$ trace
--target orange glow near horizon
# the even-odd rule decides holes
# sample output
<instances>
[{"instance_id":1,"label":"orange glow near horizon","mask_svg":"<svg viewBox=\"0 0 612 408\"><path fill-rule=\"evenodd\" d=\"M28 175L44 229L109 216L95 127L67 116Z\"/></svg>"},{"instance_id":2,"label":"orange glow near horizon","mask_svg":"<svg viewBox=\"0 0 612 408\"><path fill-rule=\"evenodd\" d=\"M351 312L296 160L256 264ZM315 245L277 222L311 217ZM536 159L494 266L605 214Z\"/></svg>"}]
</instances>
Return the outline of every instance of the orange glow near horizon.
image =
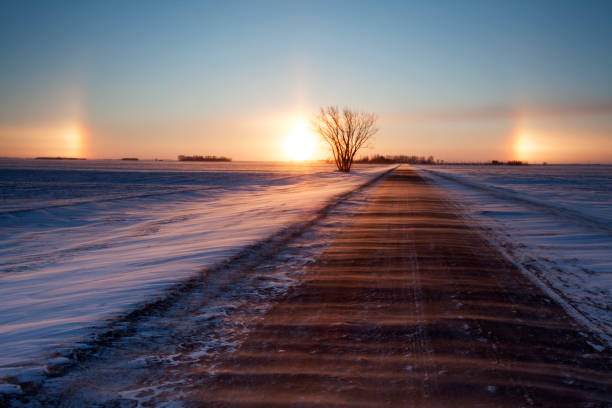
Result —
<instances>
[{"instance_id":1,"label":"orange glow near horizon","mask_svg":"<svg viewBox=\"0 0 612 408\"><path fill-rule=\"evenodd\" d=\"M83 133L80 127L75 124L60 132L60 142L63 147L64 155L70 157L82 157L83 153Z\"/></svg>"},{"instance_id":2,"label":"orange glow near horizon","mask_svg":"<svg viewBox=\"0 0 612 408\"><path fill-rule=\"evenodd\" d=\"M307 122L302 119L297 119L294 123L291 131L284 141L284 145L285 151L290 160L295 161L302 161L312 159L315 151L316 143L315 138L309 130Z\"/></svg>"},{"instance_id":3,"label":"orange glow near horizon","mask_svg":"<svg viewBox=\"0 0 612 408\"><path fill-rule=\"evenodd\" d=\"M74 115L72 120L11 126L0 124L0 155L6 157L20 157L57 156L95 159L129 157L173 159L180 154L211 154L231 157L235 160L289 160L299 162L328 158L329 154L328 146L310 128L308 110L296 110L291 111L269 112L251 115L222 117L183 123L151 123L90 127ZM401 154L413 152L425 152L446 161L462 161L519 160L536 163L545 161L549 163L611 163L612 149L608 121L579 118L532 119L518 118L515 123L503 124L485 122L437 123L420 123L407 126L392 122L381 122L382 132L376 140L373 151L362 150L358 155L377 154Z\"/></svg>"},{"instance_id":4,"label":"orange glow near horizon","mask_svg":"<svg viewBox=\"0 0 612 408\"><path fill-rule=\"evenodd\" d=\"M515 138L513 147L514 151L514 155L516 159L526 161L533 159L533 155L536 150L536 146L534 142L533 137L528 133L524 131L520 131Z\"/></svg>"},{"instance_id":5,"label":"orange glow near horizon","mask_svg":"<svg viewBox=\"0 0 612 408\"><path fill-rule=\"evenodd\" d=\"M72 122L73 123L55 124L50 124L38 126L0 127L0 150L8 156L23 157L53 156L70 157L84 157L85 137L85 128L79 124Z\"/></svg>"}]
</instances>

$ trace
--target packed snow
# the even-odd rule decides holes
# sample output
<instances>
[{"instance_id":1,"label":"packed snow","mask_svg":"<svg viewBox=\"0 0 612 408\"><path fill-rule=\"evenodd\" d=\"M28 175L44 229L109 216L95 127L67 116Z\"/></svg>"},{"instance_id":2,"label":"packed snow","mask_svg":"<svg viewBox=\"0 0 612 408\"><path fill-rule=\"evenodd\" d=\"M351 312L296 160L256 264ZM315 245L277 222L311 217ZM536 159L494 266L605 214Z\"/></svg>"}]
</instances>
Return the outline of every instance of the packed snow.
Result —
<instances>
[{"instance_id":1,"label":"packed snow","mask_svg":"<svg viewBox=\"0 0 612 408\"><path fill-rule=\"evenodd\" d=\"M473 224L480 227L484 235L545 291L563 305L569 314L589 328L612 347L612 165L564 165L496 166L446 165L421 167L421 173L444 189L452 201Z\"/></svg>"},{"instance_id":2,"label":"packed snow","mask_svg":"<svg viewBox=\"0 0 612 408\"><path fill-rule=\"evenodd\" d=\"M238 253L244 247L260 241L294 223L308 219L335 197L352 190L390 169L390 166L358 167L350 174L337 173L328 164L130 162L108 161L68 162L2 159L0 163L0 340L0 376L34 376L41 372L41 360L62 345L77 341L106 319L128 310L179 282Z\"/></svg>"}]
</instances>

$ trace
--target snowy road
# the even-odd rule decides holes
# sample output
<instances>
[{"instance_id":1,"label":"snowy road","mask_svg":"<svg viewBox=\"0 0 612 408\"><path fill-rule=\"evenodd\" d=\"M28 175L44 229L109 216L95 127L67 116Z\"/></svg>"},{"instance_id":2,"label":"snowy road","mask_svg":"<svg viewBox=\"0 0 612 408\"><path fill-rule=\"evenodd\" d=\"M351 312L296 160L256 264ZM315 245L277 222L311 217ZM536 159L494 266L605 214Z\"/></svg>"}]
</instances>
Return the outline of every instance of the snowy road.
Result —
<instances>
[{"instance_id":1,"label":"snowy road","mask_svg":"<svg viewBox=\"0 0 612 408\"><path fill-rule=\"evenodd\" d=\"M76 406L85 402L121 406L330 406L493 406L596 407L611 405L610 350L571 317L459 216L442 191L425 182L414 170L402 169L322 215L315 223L270 242L262 249L253 248L254 256L239 257L223 271L214 271L205 277L206 285L192 284L173 300L132 317L122 330L98 343L95 354L84 353L82 363L58 371L58 376L47 381L31 403ZM324 237L335 239L319 253L296 268L290 264ZM353 218L342 216L350 211L343 204L359 210Z\"/></svg>"}]
</instances>

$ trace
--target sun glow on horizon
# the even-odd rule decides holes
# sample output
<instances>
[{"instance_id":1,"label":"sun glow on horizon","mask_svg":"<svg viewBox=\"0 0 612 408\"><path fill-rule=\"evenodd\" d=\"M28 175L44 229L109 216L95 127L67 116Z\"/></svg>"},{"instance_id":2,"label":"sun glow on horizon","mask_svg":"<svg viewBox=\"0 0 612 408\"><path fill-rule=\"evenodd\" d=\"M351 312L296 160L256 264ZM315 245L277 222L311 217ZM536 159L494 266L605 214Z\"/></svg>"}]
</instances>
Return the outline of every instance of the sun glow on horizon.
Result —
<instances>
[{"instance_id":1,"label":"sun glow on horizon","mask_svg":"<svg viewBox=\"0 0 612 408\"><path fill-rule=\"evenodd\" d=\"M77 122L70 122L66 123L53 123L40 125L6 126L0 125L0 151L6 156L30 158L33 157L69 157L82 158L85 154L85 148L87 133L86 128Z\"/></svg>"},{"instance_id":2,"label":"sun glow on horizon","mask_svg":"<svg viewBox=\"0 0 612 408\"><path fill-rule=\"evenodd\" d=\"M538 149L537 143L535 141L533 137L529 132L522 131L517 134L515 138L513 147L515 159L526 161L533 160L534 153L536 153Z\"/></svg>"},{"instance_id":3,"label":"sun glow on horizon","mask_svg":"<svg viewBox=\"0 0 612 408\"><path fill-rule=\"evenodd\" d=\"M295 161L302 161L311 159L314 155L316 142L314 136L309 130L307 122L301 119L299 119L294 122L292 130L286 138L284 144L285 151L290 160Z\"/></svg>"},{"instance_id":4,"label":"sun glow on horizon","mask_svg":"<svg viewBox=\"0 0 612 408\"><path fill-rule=\"evenodd\" d=\"M63 151L65 151L65 155L71 157L81 157L83 154L83 139L82 132L79 125L73 125L62 131L60 135L61 145L63 145Z\"/></svg>"}]
</instances>

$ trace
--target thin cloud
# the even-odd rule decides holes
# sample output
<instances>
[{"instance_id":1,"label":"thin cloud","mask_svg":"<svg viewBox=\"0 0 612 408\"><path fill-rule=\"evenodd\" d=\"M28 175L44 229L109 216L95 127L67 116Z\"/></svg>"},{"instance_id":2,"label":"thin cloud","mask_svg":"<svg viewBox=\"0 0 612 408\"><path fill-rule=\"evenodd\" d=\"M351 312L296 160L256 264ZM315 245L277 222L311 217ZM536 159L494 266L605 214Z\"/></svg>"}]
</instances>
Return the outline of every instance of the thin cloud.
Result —
<instances>
[{"instance_id":1,"label":"thin cloud","mask_svg":"<svg viewBox=\"0 0 612 408\"><path fill-rule=\"evenodd\" d=\"M394 121L421 122L471 121L512 119L528 117L584 116L595 115L612 115L612 101L605 102L596 102L576 104L564 104L544 106L519 107L498 105L463 109L395 112L381 115L381 119Z\"/></svg>"}]
</instances>

